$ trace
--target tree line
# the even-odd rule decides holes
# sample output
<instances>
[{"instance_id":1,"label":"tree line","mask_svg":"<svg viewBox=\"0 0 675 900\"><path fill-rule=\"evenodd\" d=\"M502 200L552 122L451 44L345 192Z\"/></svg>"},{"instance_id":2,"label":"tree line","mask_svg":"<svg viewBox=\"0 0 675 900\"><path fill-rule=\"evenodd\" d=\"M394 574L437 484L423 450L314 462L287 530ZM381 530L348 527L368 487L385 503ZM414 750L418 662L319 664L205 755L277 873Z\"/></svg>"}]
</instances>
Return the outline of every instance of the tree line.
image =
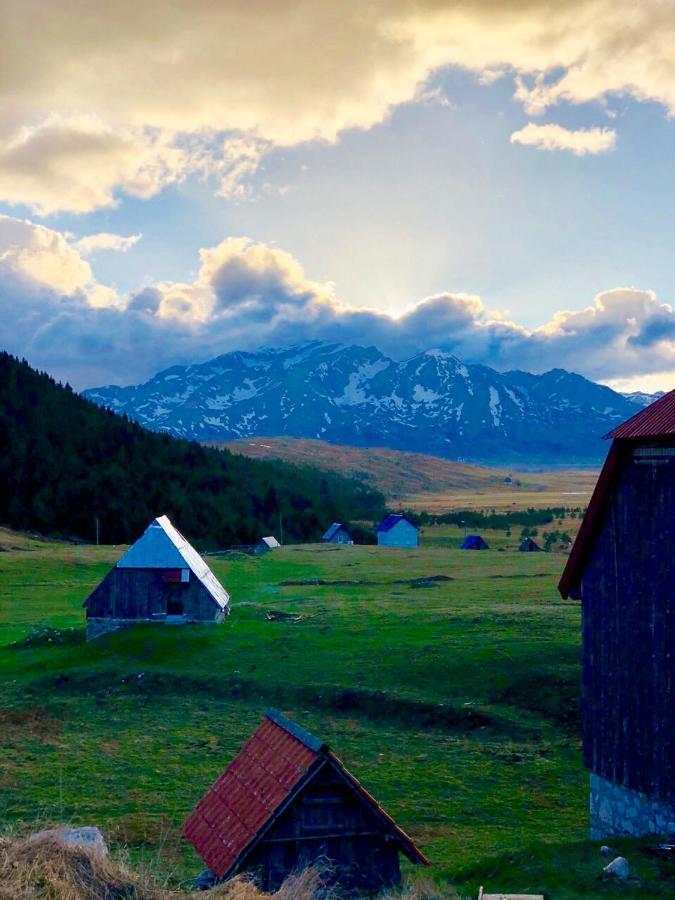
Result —
<instances>
[{"instance_id":1,"label":"tree line","mask_svg":"<svg viewBox=\"0 0 675 900\"><path fill-rule=\"evenodd\" d=\"M12 355L0 351L0 522L12 528L94 541L98 522L101 543L128 543L134 540L155 516L167 513L181 531L203 549L216 549L232 544L253 542L265 533L279 535L282 524L284 537L291 541L317 540L332 521L377 521L385 512L384 496L354 479L280 461L259 461L146 430L128 418L100 408Z\"/></svg>"}]
</instances>

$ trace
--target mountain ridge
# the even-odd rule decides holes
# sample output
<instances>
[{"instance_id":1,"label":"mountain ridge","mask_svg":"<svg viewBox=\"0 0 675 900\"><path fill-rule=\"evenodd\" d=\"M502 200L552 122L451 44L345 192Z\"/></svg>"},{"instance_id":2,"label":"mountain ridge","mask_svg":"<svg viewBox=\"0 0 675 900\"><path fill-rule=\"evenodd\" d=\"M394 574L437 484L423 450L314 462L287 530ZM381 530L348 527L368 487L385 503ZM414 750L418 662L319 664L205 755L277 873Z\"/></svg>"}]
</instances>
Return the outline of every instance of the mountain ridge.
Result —
<instances>
[{"instance_id":1,"label":"mountain ridge","mask_svg":"<svg viewBox=\"0 0 675 900\"><path fill-rule=\"evenodd\" d=\"M127 415L151 429L205 442L225 441L250 437L279 436L325 440L331 443L387 447L477 463L597 464L607 450L601 437L644 405L649 395L626 396L559 367L539 375L517 370L501 373L482 364L466 364L449 352L432 348L398 363L373 347L310 341L288 347L229 352L204 363L167 368L139 386L120 387L114 385L86 390L83 395L98 404Z\"/></svg>"}]
</instances>

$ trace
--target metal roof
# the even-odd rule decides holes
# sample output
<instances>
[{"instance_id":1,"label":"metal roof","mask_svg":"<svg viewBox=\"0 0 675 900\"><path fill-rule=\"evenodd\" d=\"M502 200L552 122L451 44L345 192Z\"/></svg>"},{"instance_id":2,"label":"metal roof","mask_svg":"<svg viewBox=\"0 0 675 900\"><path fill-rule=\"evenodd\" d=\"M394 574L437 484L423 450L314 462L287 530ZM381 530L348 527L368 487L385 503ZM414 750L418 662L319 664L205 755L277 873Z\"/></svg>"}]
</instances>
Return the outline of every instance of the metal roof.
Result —
<instances>
[{"instance_id":1,"label":"metal roof","mask_svg":"<svg viewBox=\"0 0 675 900\"><path fill-rule=\"evenodd\" d=\"M167 516L160 516L151 523L140 538L132 545L116 564L116 568L171 569L189 569L223 610L229 605L229 595L200 555L170 521Z\"/></svg>"},{"instance_id":2,"label":"metal roof","mask_svg":"<svg viewBox=\"0 0 675 900\"><path fill-rule=\"evenodd\" d=\"M427 864L427 860L410 839L381 808L324 743L276 711L270 710L259 727L219 778L202 798L183 826L183 833L211 870L220 878L233 874L244 864L247 855L302 787L326 764L332 765L384 822L401 844L401 848L413 862Z\"/></svg>"},{"instance_id":3,"label":"metal roof","mask_svg":"<svg viewBox=\"0 0 675 900\"><path fill-rule=\"evenodd\" d=\"M625 440L632 440L644 438L655 438L675 435L675 389L663 396L614 429L604 437Z\"/></svg>"},{"instance_id":4,"label":"metal roof","mask_svg":"<svg viewBox=\"0 0 675 900\"><path fill-rule=\"evenodd\" d=\"M614 439L602 469L587 510L558 586L559 591L564 598L578 591L583 573L601 528L611 490L632 450L642 441L671 438L675 435L675 389L633 416L605 436Z\"/></svg>"},{"instance_id":5,"label":"metal roof","mask_svg":"<svg viewBox=\"0 0 675 900\"><path fill-rule=\"evenodd\" d=\"M265 536L260 539L259 543L263 543L270 549L277 548L281 546L280 544L274 536Z\"/></svg>"},{"instance_id":6,"label":"metal roof","mask_svg":"<svg viewBox=\"0 0 675 900\"><path fill-rule=\"evenodd\" d=\"M342 529L345 527L340 523L332 523L322 537L321 541L330 541L340 529Z\"/></svg>"},{"instance_id":7,"label":"metal roof","mask_svg":"<svg viewBox=\"0 0 675 900\"><path fill-rule=\"evenodd\" d=\"M405 521L410 525L418 530L416 526L405 516L397 514L390 514L378 525L377 530L379 532L386 532L390 530L401 521Z\"/></svg>"}]
</instances>

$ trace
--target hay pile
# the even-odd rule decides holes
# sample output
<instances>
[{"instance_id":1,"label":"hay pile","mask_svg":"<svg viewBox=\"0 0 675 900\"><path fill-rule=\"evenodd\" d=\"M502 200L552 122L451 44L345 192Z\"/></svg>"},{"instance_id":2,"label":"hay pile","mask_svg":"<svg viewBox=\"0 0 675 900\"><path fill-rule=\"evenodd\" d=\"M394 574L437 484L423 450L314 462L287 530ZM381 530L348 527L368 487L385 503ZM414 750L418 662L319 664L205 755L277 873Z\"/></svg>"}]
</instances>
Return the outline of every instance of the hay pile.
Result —
<instances>
[{"instance_id":1,"label":"hay pile","mask_svg":"<svg viewBox=\"0 0 675 900\"><path fill-rule=\"evenodd\" d=\"M321 886L321 875L311 868L298 875L290 876L274 895L262 893L248 878L238 877L205 893L169 889L136 872L112 857L90 847L73 846L63 842L55 831L25 837L0 837L0 900L185 900L199 897L204 900L259 900L272 897L276 900L313 900Z\"/></svg>"}]
</instances>

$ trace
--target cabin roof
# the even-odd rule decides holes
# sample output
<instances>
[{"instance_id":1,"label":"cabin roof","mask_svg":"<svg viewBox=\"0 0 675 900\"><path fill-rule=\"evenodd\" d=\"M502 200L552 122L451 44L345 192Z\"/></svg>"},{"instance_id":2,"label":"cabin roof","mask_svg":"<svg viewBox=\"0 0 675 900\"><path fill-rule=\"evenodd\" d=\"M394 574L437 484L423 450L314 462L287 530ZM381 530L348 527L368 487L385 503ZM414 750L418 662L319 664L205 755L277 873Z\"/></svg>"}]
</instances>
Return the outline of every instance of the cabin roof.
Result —
<instances>
[{"instance_id":1,"label":"cabin roof","mask_svg":"<svg viewBox=\"0 0 675 900\"><path fill-rule=\"evenodd\" d=\"M215 783L202 798L183 826L183 833L213 872L221 878L233 873L306 783L325 765L332 765L378 816L386 827L399 842L402 850L414 862L427 865L427 860L410 839L394 822L346 769L325 743L276 711L270 709L260 726Z\"/></svg>"},{"instance_id":2,"label":"cabin roof","mask_svg":"<svg viewBox=\"0 0 675 900\"><path fill-rule=\"evenodd\" d=\"M385 532L389 531L394 527L400 523L398 522L404 521L417 530L420 530L406 517L399 514L390 514L378 525L377 530L379 532Z\"/></svg>"},{"instance_id":3,"label":"cabin roof","mask_svg":"<svg viewBox=\"0 0 675 900\"><path fill-rule=\"evenodd\" d=\"M613 441L597 482L586 513L559 583L559 591L564 598L578 591L584 570L601 529L609 496L626 460L634 447L646 440L671 439L675 436L675 389L633 416L607 434L605 438Z\"/></svg>"},{"instance_id":4,"label":"cabin roof","mask_svg":"<svg viewBox=\"0 0 675 900\"><path fill-rule=\"evenodd\" d=\"M271 549L280 547L281 546L278 540L273 536L266 536L261 538L259 542Z\"/></svg>"},{"instance_id":5,"label":"cabin roof","mask_svg":"<svg viewBox=\"0 0 675 900\"><path fill-rule=\"evenodd\" d=\"M670 436L675 434L675 390L669 392L627 420L604 437L623 440L632 440Z\"/></svg>"},{"instance_id":6,"label":"cabin roof","mask_svg":"<svg viewBox=\"0 0 675 900\"><path fill-rule=\"evenodd\" d=\"M481 535L477 534L467 534L464 539L461 546L461 549L472 549L477 547L481 548L484 547L489 549L489 545Z\"/></svg>"},{"instance_id":7,"label":"cabin roof","mask_svg":"<svg viewBox=\"0 0 675 900\"><path fill-rule=\"evenodd\" d=\"M116 568L141 569L189 569L202 584L220 607L224 610L229 603L229 595L201 556L171 522L166 515L157 518L148 526L143 534L126 552L116 564Z\"/></svg>"},{"instance_id":8,"label":"cabin roof","mask_svg":"<svg viewBox=\"0 0 675 900\"><path fill-rule=\"evenodd\" d=\"M322 541L327 541L331 540L340 529L344 529L346 531L341 523L332 523L330 527L326 531L322 537Z\"/></svg>"}]
</instances>

